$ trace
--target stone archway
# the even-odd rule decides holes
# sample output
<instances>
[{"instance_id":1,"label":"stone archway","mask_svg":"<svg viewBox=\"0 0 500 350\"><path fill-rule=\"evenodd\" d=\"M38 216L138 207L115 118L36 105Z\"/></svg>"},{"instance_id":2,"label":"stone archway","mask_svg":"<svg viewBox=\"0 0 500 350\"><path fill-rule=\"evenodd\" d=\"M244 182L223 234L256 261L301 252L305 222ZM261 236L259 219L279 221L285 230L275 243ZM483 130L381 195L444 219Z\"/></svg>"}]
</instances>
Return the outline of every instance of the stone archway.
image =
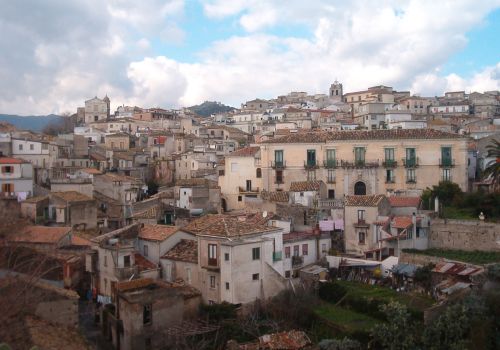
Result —
<instances>
[{"instance_id":1,"label":"stone archway","mask_svg":"<svg viewBox=\"0 0 500 350\"><path fill-rule=\"evenodd\" d=\"M354 195L366 195L366 184L363 182L361 181L359 181L355 183L354 188Z\"/></svg>"}]
</instances>

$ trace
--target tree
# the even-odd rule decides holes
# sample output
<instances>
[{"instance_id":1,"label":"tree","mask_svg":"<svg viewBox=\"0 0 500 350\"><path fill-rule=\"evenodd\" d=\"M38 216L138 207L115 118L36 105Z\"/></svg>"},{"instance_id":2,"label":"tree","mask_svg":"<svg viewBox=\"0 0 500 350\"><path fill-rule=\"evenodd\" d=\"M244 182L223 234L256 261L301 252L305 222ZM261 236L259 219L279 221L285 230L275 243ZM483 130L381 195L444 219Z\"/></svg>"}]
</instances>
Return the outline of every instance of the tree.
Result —
<instances>
[{"instance_id":1,"label":"tree","mask_svg":"<svg viewBox=\"0 0 500 350\"><path fill-rule=\"evenodd\" d=\"M358 341L347 338L345 338L341 340L337 339L325 339L321 340L318 344L319 349L322 350L357 350L361 349L361 345Z\"/></svg>"},{"instance_id":2,"label":"tree","mask_svg":"<svg viewBox=\"0 0 500 350\"><path fill-rule=\"evenodd\" d=\"M378 324L372 329L372 334L373 338L383 349L398 350L415 349L417 346L415 328L415 324L411 321L411 316L406 307L396 302L392 301L390 303L382 305L379 309L386 314L387 322Z\"/></svg>"},{"instance_id":3,"label":"tree","mask_svg":"<svg viewBox=\"0 0 500 350\"><path fill-rule=\"evenodd\" d=\"M493 139L490 144L486 146L487 153L487 157L494 157L495 159L489 162L486 166L487 166L483 173L485 177L491 176L493 180L493 185L495 189L500 183L500 141Z\"/></svg>"},{"instance_id":4,"label":"tree","mask_svg":"<svg viewBox=\"0 0 500 350\"><path fill-rule=\"evenodd\" d=\"M438 197L440 202L443 206L449 206L453 203L461 203L463 196L463 192L457 184L450 181L442 181L436 186L435 184L431 189L427 188L423 193L421 197L425 209L433 209L434 203L433 203L435 198Z\"/></svg>"},{"instance_id":5,"label":"tree","mask_svg":"<svg viewBox=\"0 0 500 350\"><path fill-rule=\"evenodd\" d=\"M424 331L423 338L424 348L432 350L464 350L468 348L469 341L468 340L470 325L470 320L468 316L466 307L462 303L447 307L445 312L434 322L426 327Z\"/></svg>"},{"instance_id":6,"label":"tree","mask_svg":"<svg viewBox=\"0 0 500 350\"><path fill-rule=\"evenodd\" d=\"M76 123L76 114L72 115L68 112L66 112L61 115L59 119L48 124L42 129L42 133L49 135L56 136L62 133L71 133L74 131L74 127Z\"/></svg>"},{"instance_id":7,"label":"tree","mask_svg":"<svg viewBox=\"0 0 500 350\"><path fill-rule=\"evenodd\" d=\"M414 281L419 284L428 292L431 290L432 282L432 269L433 269L435 265L431 263L424 266L418 268L415 272Z\"/></svg>"}]
</instances>

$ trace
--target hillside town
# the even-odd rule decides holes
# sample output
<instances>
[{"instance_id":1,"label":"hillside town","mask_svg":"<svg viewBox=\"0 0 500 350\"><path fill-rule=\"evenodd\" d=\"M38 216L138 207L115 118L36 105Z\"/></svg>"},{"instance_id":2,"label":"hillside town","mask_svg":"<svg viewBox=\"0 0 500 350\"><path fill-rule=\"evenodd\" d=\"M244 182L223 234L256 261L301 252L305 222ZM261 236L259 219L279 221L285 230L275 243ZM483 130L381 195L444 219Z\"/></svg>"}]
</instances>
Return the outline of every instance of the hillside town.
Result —
<instances>
[{"instance_id":1,"label":"hillside town","mask_svg":"<svg viewBox=\"0 0 500 350\"><path fill-rule=\"evenodd\" d=\"M453 310L451 305L473 295L497 291L500 280L500 91L450 91L441 96L421 96L380 84L361 91L345 91L343 83L335 80L322 95L296 91L270 99L256 98L208 116L198 115L189 108L171 109L120 105L113 111L110 96L90 97L66 119L66 125L39 133L3 124L0 133L0 208L3 218L0 230L0 329L0 339L14 348L135 349L345 349L386 348L378 330L390 324L397 299L423 328ZM498 332L499 322L489 319L482 335Z\"/></svg>"}]
</instances>

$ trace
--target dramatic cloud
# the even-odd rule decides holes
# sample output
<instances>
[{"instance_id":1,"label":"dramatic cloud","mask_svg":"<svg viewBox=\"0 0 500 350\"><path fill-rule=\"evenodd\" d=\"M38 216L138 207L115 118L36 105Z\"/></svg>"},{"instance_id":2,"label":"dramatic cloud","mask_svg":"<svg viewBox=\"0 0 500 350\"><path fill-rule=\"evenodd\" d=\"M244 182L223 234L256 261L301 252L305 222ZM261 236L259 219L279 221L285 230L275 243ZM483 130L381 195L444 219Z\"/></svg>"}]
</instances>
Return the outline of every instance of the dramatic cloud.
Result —
<instances>
[{"instance_id":1,"label":"dramatic cloud","mask_svg":"<svg viewBox=\"0 0 500 350\"><path fill-rule=\"evenodd\" d=\"M288 2L265 0L202 1L204 15L215 25L228 20L243 28L244 34L205 44L205 49L196 53L197 61L189 63L154 54L157 45L168 42L184 46L189 39L189 27L183 27L183 20L189 16L182 0L158 1L111 0L106 3L97 0L40 2L34 1L15 2L0 0L0 48L2 52L0 59L0 112L25 113L49 113L75 109L87 98L107 93L115 104L173 107L198 103L206 99L218 100L235 105L255 97L269 98L295 90L324 94L333 80L343 81L345 90L351 91L382 83L424 95L435 95L447 90L486 90L499 89L500 63L490 67L477 67L477 72L469 77L452 74L442 75L439 70L452 56L467 46L466 32L482 24L487 14L500 5L500 1L369 1L347 1L292 0ZM286 35L293 26L302 28L299 36Z\"/></svg>"}]
</instances>

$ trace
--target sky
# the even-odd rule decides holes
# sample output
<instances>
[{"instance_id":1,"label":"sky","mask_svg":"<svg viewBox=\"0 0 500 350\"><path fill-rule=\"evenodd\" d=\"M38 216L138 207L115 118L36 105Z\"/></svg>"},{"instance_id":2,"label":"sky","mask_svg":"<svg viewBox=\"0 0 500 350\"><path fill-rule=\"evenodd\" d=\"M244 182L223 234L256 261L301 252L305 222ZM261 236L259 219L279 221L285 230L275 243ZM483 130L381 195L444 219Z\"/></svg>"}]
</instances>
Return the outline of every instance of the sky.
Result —
<instances>
[{"instance_id":1,"label":"sky","mask_svg":"<svg viewBox=\"0 0 500 350\"><path fill-rule=\"evenodd\" d=\"M120 105L134 105L145 107L177 108L201 103L206 100L215 101L238 107L241 103L254 98L272 98L294 91L305 91L311 94L328 92L329 85L337 80L343 83L344 92L362 90L375 85L386 85L422 96L442 95L446 91L464 90L468 92L500 89L500 0L355 0L351 1L339 0L140 0L0 0L0 112L19 115L73 112L87 99L109 95L113 109Z\"/></svg>"}]
</instances>

